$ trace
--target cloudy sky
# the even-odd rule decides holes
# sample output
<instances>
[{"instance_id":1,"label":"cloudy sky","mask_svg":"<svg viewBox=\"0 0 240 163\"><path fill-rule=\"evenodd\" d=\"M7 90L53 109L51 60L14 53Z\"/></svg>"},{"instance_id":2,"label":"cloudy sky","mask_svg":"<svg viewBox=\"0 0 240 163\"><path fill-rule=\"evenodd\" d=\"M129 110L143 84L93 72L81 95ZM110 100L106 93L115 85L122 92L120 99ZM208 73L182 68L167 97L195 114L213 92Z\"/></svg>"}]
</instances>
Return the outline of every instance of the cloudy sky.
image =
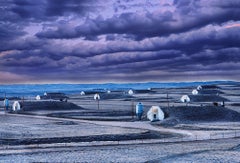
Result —
<instances>
[{"instance_id":1,"label":"cloudy sky","mask_svg":"<svg viewBox=\"0 0 240 163\"><path fill-rule=\"evenodd\" d=\"M195 81L218 80L240 80L240 0L235 0L0 0L0 83L95 83L118 82L134 82L157 81L161 82L172 81Z\"/></svg>"}]
</instances>

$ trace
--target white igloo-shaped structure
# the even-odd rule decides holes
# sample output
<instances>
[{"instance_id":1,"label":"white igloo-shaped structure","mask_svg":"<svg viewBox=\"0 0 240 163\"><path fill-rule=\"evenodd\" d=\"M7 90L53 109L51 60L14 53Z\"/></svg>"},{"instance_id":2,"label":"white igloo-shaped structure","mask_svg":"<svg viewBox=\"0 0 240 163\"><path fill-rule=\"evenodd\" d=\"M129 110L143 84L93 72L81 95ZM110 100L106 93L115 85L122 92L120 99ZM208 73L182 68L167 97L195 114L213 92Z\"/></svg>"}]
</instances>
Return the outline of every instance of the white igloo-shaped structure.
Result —
<instances>
[{"instance_id":1,"label":"white igloo-shaped structure","mask_svg":"<svg viewBox=\"0 0 240 163\"><path fill-rule=\"evenodd\" d=\"M159 121L160 119L160 121L164 119L164 113L159 106L152 106L148 112L147 113L147 118L151 121Z\"/></svg>"},{"instance_id":2,"label":"white igloo-shaped structure","mask_svg":"<svg viewBox=\"0 0 240 163\"><path fill-rule=\"evenodd\" d=\"M41 100L41 99L40 95L37 95L36 98L36 100Z\"/></svg>"},{"instance_id":3,"label":"white igloo-shaped structure","mask_svg":"<svg viewBox=\"0 0 240 163\"><path fill-rule=\"evenodd\" d=\"M12 110L15 111L20 111L21 109L20 103L18 101L14 101L13 105L12 106Z\"/></svg>"},{"instance_id":4,"label":"white igloo-shaped structure","mask_svg":"<svg viewBox=\"0 0 240 163\"><path fill-rule=\"evenodd\" d=\"M134 93L132 89L131 88L128 92L129 95L133 95Z\"/></svg>"},{"instance_id":5,"label":"white igloo-shaped structure","mask_svg":"<svg viewBox=\"0 0 240 163\"><path fill-rule=\"evenodd\" d=\"M80 95L83 95L81 96L85 95L85 92L84 91L81 91Z\"/></svg>"},{"instance_id":6,"label":"white igloo-shaped structure","mask_svg":"<svg viewBox=\"0 0 240 163\"><path fill-rule=\"evenodd\" d=\"M100 96L97 92L94 96L94 100L100 100Z\"/></svg>"},{"instance_id":7,"label":"white igloo-shaped structure","mask_svg":"<svg viewBox=\"0 0 240 163\"><path fill-rule=\"evenodd\" d=\"M183 95L180 100L182 101L180 102L186 103L190 102L190 99L188 95Z\"/></svg>"},{"instance_id":8,"label":"white igloo-shaped structure","mask_svg":"<svg viewBox=\"0 0 240 163\"><path fill-rule=\"evenodd\" d=\"M197 88L198 92L200 90L202 90L202 86L200 84Z\"/></svg>"},{"instance_id":9,"label":"white igloo-shaped structure","mask_svg":"<svg viewBox=\"0 0 240 163\"><path fill-rule=\"evenodd\" d=\"M196 89L195 88L192 92L193 95L198 95L198 90Z\"/></svg>"}]
</instances>

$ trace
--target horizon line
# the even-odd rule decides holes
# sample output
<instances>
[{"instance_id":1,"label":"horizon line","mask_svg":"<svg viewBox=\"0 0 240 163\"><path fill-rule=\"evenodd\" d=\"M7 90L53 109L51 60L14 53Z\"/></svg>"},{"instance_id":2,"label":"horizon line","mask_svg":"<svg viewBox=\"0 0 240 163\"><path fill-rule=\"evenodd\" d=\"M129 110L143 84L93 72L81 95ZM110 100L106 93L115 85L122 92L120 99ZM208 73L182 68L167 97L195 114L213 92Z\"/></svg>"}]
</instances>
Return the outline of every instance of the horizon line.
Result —
<instances>
[{"instance_id":1,"label":"horizon line","mask_svg":"<svg viewBox=\"0 0 240 163\"><path fill-rule=\"evenodd\" d=\"M108 84L136 84L153 83L160 83L164 84L171 83L198 83L215 82L240 82L240 81L234 80L209 80L203 81L204 80L200 81L161 81L163 82L158 81L154 81L138 82L110 82L94 83L83 83L71 82L51 83L43 82L45 83L0 83L0 85L49 85L47 84L52 85L59 85L63 84L61 85L67 84L65 85L69 84L76 85L80 84L84 85L90 84L88 85L97 84L101 85Z\"/></svg>"}]
</instances>

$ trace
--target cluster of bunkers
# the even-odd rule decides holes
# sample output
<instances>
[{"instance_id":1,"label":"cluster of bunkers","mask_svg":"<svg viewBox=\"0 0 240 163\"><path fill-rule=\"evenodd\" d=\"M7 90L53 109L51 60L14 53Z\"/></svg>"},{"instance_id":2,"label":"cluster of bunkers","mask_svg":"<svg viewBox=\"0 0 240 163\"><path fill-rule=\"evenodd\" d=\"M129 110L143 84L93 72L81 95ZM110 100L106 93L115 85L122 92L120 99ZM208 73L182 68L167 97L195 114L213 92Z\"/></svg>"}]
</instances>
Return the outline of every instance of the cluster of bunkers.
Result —
<instances>
[{"instance_id":1,"label":"cluster of bunkers","mask_svg":"<svg viewBox=\"0 0 240 163\"><path fill-rule=\"evenodd\" d=\"M44 95L43 96L37 95L35 98L36 101L45 100L58 100L62 101L67 102L68 97L65 94L61 93L44 93ZM152 106L147 113L147 118L151 121L160 121L164 119L164 113L159 106ZM21 111L22 109L22 103L24 102L14 101L11 108L10 105L10 104L8 99L6 98L5 97L4 104L5 111L16 112ZM135 108L136 116L140 121L143 115L143 104L140 102L136 104L136 110ZM189 96L187 95L183 95L180 99L181 102L186 104L190 102L191 100ZM202 86L199 85L197 88L192 90L192 95L198 95L201 90L203 89ZM100 99L100 95L97 93L93 95L94 100L99 101ZM133 95L134 93L135 92L131 89L127 92L129 95ZM85 92L83 91L79 94L83 96L85 95ZM109 90L106 92L109 94L112 92ZM151 90L151 88L147 89L150 90ZM223 104L224 106L224 102L223 100Z\"/></svg>"}]
</instances>

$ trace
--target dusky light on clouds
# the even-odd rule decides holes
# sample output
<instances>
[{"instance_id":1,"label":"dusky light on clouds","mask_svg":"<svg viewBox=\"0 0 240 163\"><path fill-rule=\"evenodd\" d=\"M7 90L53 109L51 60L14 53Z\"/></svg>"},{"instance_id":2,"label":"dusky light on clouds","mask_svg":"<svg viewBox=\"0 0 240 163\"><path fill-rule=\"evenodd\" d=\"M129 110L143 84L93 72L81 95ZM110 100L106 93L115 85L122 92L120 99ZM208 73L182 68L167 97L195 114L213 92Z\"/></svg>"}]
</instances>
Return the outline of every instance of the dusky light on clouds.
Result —
<instances>
[{"instance_id":1,"label":"dusky light on clouds","mask_svg":"<svg viewBox=\"0 0 240 163\"><path fill-rule=\"evenodd\" d=\"M97 83L112 82L179 81L231 80L240 80L240 0L235 0L0 0L0 83Z\"/></svg>"}]
</instances>

